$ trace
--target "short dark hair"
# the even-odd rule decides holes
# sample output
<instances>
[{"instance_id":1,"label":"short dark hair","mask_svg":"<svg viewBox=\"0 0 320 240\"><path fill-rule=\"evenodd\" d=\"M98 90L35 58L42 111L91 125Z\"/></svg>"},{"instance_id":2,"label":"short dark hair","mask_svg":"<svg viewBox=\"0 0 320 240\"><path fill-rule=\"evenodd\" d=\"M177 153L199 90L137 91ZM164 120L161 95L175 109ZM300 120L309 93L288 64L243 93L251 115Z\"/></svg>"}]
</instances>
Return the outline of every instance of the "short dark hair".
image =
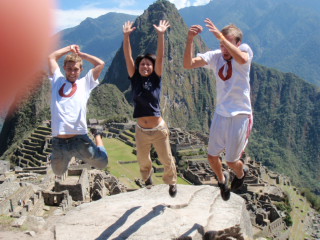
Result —
<instances>
[{"instance_id":1,"label":"short dark hair","mask_svg":"<svg viewBox=\"0 0 320 240\"><path fill-rule=\"evenodd\" d=\"M151 61L153 65L153 68L155 68L156 56L157 55L146 53L148 54L140 55L136 58L135 63L136 70L140 69L139 68L139 66L142 60L143 59L145 58Z\"/></svg>"}]
</instances>

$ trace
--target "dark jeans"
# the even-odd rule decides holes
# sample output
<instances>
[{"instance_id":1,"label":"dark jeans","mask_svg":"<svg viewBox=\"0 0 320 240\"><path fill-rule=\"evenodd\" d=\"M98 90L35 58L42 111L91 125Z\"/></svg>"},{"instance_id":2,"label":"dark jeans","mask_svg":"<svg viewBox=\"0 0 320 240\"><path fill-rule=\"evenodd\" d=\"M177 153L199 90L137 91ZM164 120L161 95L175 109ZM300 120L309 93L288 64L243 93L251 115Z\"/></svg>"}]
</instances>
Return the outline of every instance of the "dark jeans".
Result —
<instances>
[{"instance_id":1,"label":"dark jeans","mask_svg":"<svg viewBox=\"0 0 320 240\"><path fill-rule=\"evenodd\" d=\"M54 173L59 176L64 174L67 170L70 161L73 156L84 161L94 167L100 169L104 168L108 163L108 157L106 149L102 146L97 147L93 142L88 136L87 133L83 135L78 135L74 137L65 139L61 138L54 137L52 140L52 146L51 165Z\"/></svg>"}]
</instances>

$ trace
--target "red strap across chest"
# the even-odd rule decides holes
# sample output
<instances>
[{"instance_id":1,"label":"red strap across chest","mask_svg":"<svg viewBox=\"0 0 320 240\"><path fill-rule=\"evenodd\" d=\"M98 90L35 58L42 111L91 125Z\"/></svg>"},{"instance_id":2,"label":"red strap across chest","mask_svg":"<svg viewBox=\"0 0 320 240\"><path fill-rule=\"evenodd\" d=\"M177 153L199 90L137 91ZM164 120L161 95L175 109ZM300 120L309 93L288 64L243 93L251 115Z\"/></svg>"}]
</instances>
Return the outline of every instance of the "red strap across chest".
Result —
<instances>
[{"instance_id":1,"label":"red strap across chest","mask_svg":"<svg viewBox=\"0 0 320 240\"><path fill-rule=\"evenodd\" d=\"M75 83L72 84L72 89L70 93L66 95L65 93L64 95L64 88L66 84L65 82L59 90L59 95L62 97L68 98L72 96L73 96L77 89L77 84Z\"/></svg>"},{"instance_id":2,"label":"red strap across chest","mask_svg":"<svg viewBox=\"0 0 320 240\"><path fill-rule=\"evenodd\" d=\"M225 65L222 66L219 70L218 74L220 78L224 81L225 81L231 78L232 74L232 66L231 61L227 61L228 68L227 73L227 74L225 77L223 74Z\"/></svg>"}]
</instances>

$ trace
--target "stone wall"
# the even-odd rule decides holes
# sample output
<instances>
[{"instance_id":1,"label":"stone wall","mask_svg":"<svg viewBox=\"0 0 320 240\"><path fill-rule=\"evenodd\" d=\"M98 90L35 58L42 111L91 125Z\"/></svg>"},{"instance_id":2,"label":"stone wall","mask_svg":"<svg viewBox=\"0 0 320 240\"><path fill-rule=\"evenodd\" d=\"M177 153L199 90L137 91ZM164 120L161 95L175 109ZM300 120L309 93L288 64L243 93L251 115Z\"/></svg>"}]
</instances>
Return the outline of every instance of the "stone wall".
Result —
<instances>
[{"instance_id":1,"label":"stone wall","mask_svg":"<svg viewBox=\"0 0 320 240\"><path fill-rule=\"evenodd\" d=\"M32 187L31 185L22 184L16 189L15 187L15 191L11 191L14 193L8 195L5 199L0 202L0 215L15 215L19 216L24 215L28 212L30 212L33 208L33 207L37 202L42 200L41 192L35 192Z\"/></svg>"},{"instance_id":2,"label":"stone wall","mask_svg":"<svg viewBox=\"0 0 320 240\"><path fill-rule=\"evenodd\" d=\"M92 188L91 186L90 194L90 198L93 202L94 201L98 200L109 194L109 192L107 188L105 186L105 179L102 172L91 172L90 175L91 175L91 179L93 179Z\"/></svg>"},{"instance_id":3,"label":"stone wall","mask_svg":"<svg viewBox=\"0 0 320 240\"><path fill-rule=\"evenodd\" d=\"M89 178L87 169L83 169L75 170L69 169L67 173L68 173L66 178L62 181L55 181L55 186L54 188L55 192L61 192L67 189L69 193L72 198L73 201L85 201L85 200L89 195ZM71 179L73 177L78 177L78 178L75 184Z\"/></svg>"},{"instance_id":4,"label":"stone wall","mask_svg":"<svg viewBox=\"0 0 320 240\"><path fill-rule=\"evenodd\" d=\"M60 192L44 191L42 193L45 205L52 206L57 206L61 207L63 211L64 211L71 207L72 205L72 199L70 195L69 194L68 190L65 190Z\"/></svg>"},{"instance_id":5,"label":"stone wall","mask_svg":"<svg viewBox=\"0 0 320 240\"><path fill-rule=\"evenodd\" d=\"M10 163L11 162L7 161L0 160L0 175L5 173L9 171L10 169Z\"/></svg>"},{"instance_id":6,"label":"stone wall","mask_svg":"<svg viewBox=\"0 0 320 240\"><path fill-rule=\"evenodd\" d=\"M15 156L14 161L17 166L24 167L36 167L45 166L48 161L48 156L51 152L51 129L48 123L45 123L34 130L28 138L23 140L23 141L15 151L13 156Z\"/></svg>"}]
</instances>

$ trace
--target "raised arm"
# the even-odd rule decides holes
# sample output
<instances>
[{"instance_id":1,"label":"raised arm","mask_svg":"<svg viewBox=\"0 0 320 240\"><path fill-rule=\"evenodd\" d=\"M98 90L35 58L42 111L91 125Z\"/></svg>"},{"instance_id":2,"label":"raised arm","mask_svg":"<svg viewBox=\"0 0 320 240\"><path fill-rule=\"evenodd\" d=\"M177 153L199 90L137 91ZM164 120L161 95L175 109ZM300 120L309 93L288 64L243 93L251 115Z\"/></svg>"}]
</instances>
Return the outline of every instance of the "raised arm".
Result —
<instances>
[{"instance_id":1,"label":"raised arm","mask_svg":"<svg viewBox=\"0 0 320 240\"><path fill-rule=\"evenodd\" d=\"M82 59L87 61L94 65L94 67L92 69L92 73L95 80L97 80L99 77L105 65L104 61L97 57L86 53L84 53L79 50L77 53Z\"/></svg>"},{"instance_id":2,"label":"raised arm","mask_svg":"<svg viewBox=\"0 0 320 240\"><path fill-rule=\"evenodd\" d=\"M198 25L194 25L189 29L188 34L187 41L184 56L184 68L189 69L191 69L201 67L207 65L207 61L206 63L201 57L193 57L194 45L193 41L195 36L196 36L201 33L203 29L202 26Z\"/></svg>"},{"instance_id":3,"label":"raised arm","mask_svg":"<svg viewBox=\"0 0 320 240\"><path fill-rule=\"evenodd\" d=\"M137 27L132 27L133 23L134 22L127 21L123 26L124 39L123 46L124 53L127 69L127 70L129 77L132 77L134 75L135 71L135 65L134 61L132 57L132 51L130 41L130 35L136 28Z\"/></svg>"},{"instance_id":4,"label":"raised arm","mask_svg":"<svg viewBox=\"0 0 320 240\"><path fill-rule=\"evenodd\" d=\"M161 76L163 71L164 54L165 42L164 36L166 31L170 26L169 22L166 20L160 20L159 26L153 25L156 30L158 35L158 39L157 54L155 65L155 73L159 76Z\"/></svg>"},{"instance_id":5,"label":"raised arm","mask_svg":"<svg viewBox=\"0 0 320 240\"><path fill-rule=\"evenodd\" d=\"M66 54L71 52L78 53L79 53L80 49L78 45L70 45L55 51L49 55L48 60L49 71L49 75L53 75L56 69L59 67L58 62L59 59Z\"/></svg>"},{"instance_id":6,"label":"raised arm","mask_svg":"<svg viewBox=\"0 0 320 240\"><path fill-rule=\"evenodd\" d=\"M249 58L248 53L244 52L243 52L237 47L241 44L240 42L235 45L228 40L219 30L209 18L206 18L205 21L207 24L206 26L208 27L210 32L212 32L215 36L220 42L228 51L233 58L240 64L244 64L247 63Z\"/></svg>"}]
</instances>

